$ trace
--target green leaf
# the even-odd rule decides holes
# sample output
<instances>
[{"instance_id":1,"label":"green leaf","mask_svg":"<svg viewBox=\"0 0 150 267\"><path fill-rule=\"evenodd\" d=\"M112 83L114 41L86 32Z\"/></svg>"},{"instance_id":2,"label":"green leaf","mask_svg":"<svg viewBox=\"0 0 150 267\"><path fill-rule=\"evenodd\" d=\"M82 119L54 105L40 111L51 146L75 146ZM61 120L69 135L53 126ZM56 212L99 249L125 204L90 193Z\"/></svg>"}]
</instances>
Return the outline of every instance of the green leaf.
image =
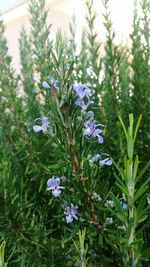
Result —
<instances>
[{"instance_id":1,"label":"green leaf","mask_svg":"<svg viewBox=\"0 0 150 267\"><path fill-rule=\"evenodd\" d=\"M144 168L141 170L136 179L136 182L141 178L149 167L150 165L150 161L148 161Z\"/></svg>"},{"instance_id":2,"label":"green leaf","mask_svg":"<svg viewBox=\"0 0 150 267\"><path fill-rule=\"evenodd\" d=\"M128 136L125 126L121 117L119 115L119 120L121 124L124 131L125 136L127 141L128 141Z\"/></svg>"},{"instance_id":3,"label":"green leaf","mask_svg":"<svg viewBox=\"0 0 150 267\"><path fill-rule=\"evenodd\" d=\"M135 194L134 198L134 202L135 201L145 193L147 189L147 185L150 181L150 178L148 178L137 191Z\"/></svg>"},{"instance_id":4,"label":"green leaf","mask_svg":"<svg viewBox=\"0 0 150 267\"><path fill-rule=\"evenodd\" d=\"M142 258L146 260L150 259L150 247L146 249L145 249L142 254Z\"/></svg>"},{"instance_id":5,"label":"green leaf","mask_svg":"<svg viewBox=\"0 0 150 267\"><path fill-rule=\"evenodd\" d=\"M136 139L137 134L140 124L142 117L142 115L140 115L138 121L136 125L136 127L134 131L133 143L133 147L134 146Z\"/></svg>"}]
</instances>

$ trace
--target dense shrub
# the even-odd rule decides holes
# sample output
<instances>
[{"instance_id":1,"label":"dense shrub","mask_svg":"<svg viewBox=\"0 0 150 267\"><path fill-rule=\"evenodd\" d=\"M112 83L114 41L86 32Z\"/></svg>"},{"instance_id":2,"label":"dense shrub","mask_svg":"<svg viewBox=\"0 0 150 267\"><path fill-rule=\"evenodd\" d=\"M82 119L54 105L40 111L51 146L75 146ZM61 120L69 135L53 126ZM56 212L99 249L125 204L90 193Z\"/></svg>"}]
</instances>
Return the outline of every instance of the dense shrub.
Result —
<instances>
[{"instance_id":1,"label":"dense shrub","mask_svg":"<svg viewBox=\"0 0 150 267\"><path fill-rule=\"evenodd\" d=\"M115 44L115 34L109 12L109 0L102 0L105 8L104 25L106 30L105 53L101 56L100 49L99 34L95 30L94 26L96 17L92 0L87 1L87 26L82 35L80 51L77 53L75 17L70 26L70 34L67 38L64 32L58 31L55 39L51 40L51 31L52 25L48 26L46 22L48 14L44 0L31 0L29 4L31 31L28 35L23 27L19 38L21 70L18 75L13 68L5 37L5 29L2 21L0 21L0 97L1 101L0 110L1 115L0 130L0 239L6 241L6 260L9 266L17 267L38 266L80 266L84 267L89 266L149 266L149 245L150 241L149 228L149 207L150 199L148 188L149 183L150 125L150 90L149 67L150 54L149 45L150 28L149 19L150 4L148 0L141 0L135 4L132 35L131 33L132 48L126 48ZM1 248L0 260L4 261L4 242ZM141 12L139 17L137 10L137 4L141 5Z\"/></svg>"}]
</instances>

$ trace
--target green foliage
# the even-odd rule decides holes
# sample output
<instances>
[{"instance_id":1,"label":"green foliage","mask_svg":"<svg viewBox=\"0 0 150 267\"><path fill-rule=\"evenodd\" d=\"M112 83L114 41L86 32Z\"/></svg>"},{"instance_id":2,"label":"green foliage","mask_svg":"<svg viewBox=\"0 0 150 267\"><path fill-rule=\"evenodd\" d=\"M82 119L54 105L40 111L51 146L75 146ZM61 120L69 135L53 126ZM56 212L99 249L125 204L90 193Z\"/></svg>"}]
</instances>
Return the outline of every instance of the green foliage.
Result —
<instances>
[{"instance_id":1,"label":"green foliage","mask_svg":"<svg viewBox=\"0 0 150 267\"><path fill-rule=\"evenodd\" d=\"M101 69L102 60L100 56L100 44L98 40L98 34L95 30L96 14L96 13L93 6L94 2L93 0L89 0L91 1L86 1L87 11L88 11L86 19L87 19L88 31L87 35L88 45L89 61L90 63L91 77L88 77L89 82L92 82L92 84L95 84L95 88L94 93L95 91L95 96L97 104L99 104L99 100L98 93L99 93L101 88L100 85L99 81Z\"/></svg>"},{"instance_id":2,"label":"green foliage","mask_svg":"<svg viewBox=\"0 0 150 267\"><path fill-rule=\"evenodd\" d=\"M50 30L51 26L47 26L46 19L47 21L48 12L45 8L45 0L35 1L37 0L31 0L29 4L29 11L31 15L30 24L31 22L31 32L32 52L33 58L36 70L41 73L41 79L42 79L48 75L49 75L49 69L51 66L50 59L50 55L52 47L52 42L50 42L49 37Z\"/></svg>"},{"instance_id":3,"label":"green foliage","mask_svg":"<svg viewBox=\"0 0 150 267\"><path fill-rule=\"evenodd\" d=\"M88 266L87 263L86 257L88 249L88 245L86 244L85 246L85 238L86 232L86 228L83 228L85 229L80 231L80 229L78 234L79 238L79 246L78 244L75 240L74 243L74 245L76 250L79 255L76 259L77 263L80 264L81 267L86 267Z\"/></svg>"},{"instance_id":4,"label":"green foliage","mask_svg":"<svg viewBox=\"0 0 150 267\"><path fill-rule=\"evenodd\" d=\"M150 9L150 5L149 1L145 0L140 2L142 14L139 18L137 11L137 1L135 1L135 5L133 26L133 32L131 36L132 44L133 42L132 49L132 53L133 59L132 64L133 76L132 81L133 87L132 106L133 112L137 113L138 117L142 113L142 127L139 138L139 149L142 148L143 160L145 160L149 153L149 144L148 146L150 127L149 129L150 122L149 124L150 116L149 106L150 92L149 66L150 52L150 45L149 41L150 31L150 20L149 15Z\"/></svg>"},{"instance_id":5,"label":"green foliage","mask_svg":"<svg viewBox=\"0 0 150 267\"><path fill-rule=\"evenodd\" d=\"M18 76L13 68L11 59L9 55L3 22L0 19L0 112L1 116L0 129L0 238L7 241L6 257L10 267L30 266L34 267L59 266L69 267L74 266L86 267L131 266L141 266L146 267L150 264L149 259L149 210L150 196L148 190L149 183L150 125L150 111L149 107L150 91L149 66L150 55L149 42L149 13L150 5L148 0L140 0L142 14L139 16L135 0L133 27L131 36L132 44L131 48L125 48L122 44L118 45L115 41L116 35L114 31L109 10L109 0L103 0L105 12L104 17L104 26L106 30L106 40L104 44L104 54L100 53L99 33L95 31L96 13L93 0L86 1L86 14L87 26L82 32L81 47L77 49L76 30L76 21L74 16L70 28L70 34L66 34L58 30L55 38L51 41L51 32L52 26L47 25L48 12L45 8L45 0L31 0L29 4L31 31L28 35L24 27L21 32L19 40L21 70ZM81 112L81 108L76 106L73 87L75 83L89 83L92 91L91 99L94 103L87 109L94 112L96 122L104 124L103 130L104 144L99 144L93 139L88 140L83 135L83 124L89 117ZM61 180L61 186L65 187L60 197L56 198L46 190L47 180L53 176L58 177L66 176L66 180ZM113 167L100 167L98 162L90 165L89 160L98 153L110 154L113 161ZM69 224L66 223L63 206L71 204L78 205L77 215L78 219ZM34 133L33 128L34 120L41 116L46 116L50 122L47 132ZM4 262L4 251L5 243L1 243L0 256ZM49 83L50 89L43 89L43 81ZM59 92L54 84L53 78L58 80ZM132 112L129 116L129 126L127 130L128 115ZM137 122L134 128L134 121Z\"/></svg>"},{"instance_id":6,"label":"green foliage","mask_svg":"<svg viewBox=\"0 0 150 267\"><path fill-rule=\"evenodd\" d=\"M143 247L144 245L142 236L141 225L148 217L149 211L149 206L147 202L147 186L150 180L148 177L144 183L140 184L140 180L143 176L146 170L150 165L150 160L144 170L139 171L139 162L138 155L134 155L134 149L137 133L141 119L141 115L139 118L136 125L135 130L133 129L134 123L134 119L133 114L129 114L129 126L127 130L121 118L120 117L120 122L123 128L126 140L126 148L127 150L124 159L124 163L123 167L119 166L118 164L114 163L120 175L116 174L117 184L123 194L123 200L127 203L127 207L123 210L122 206L116 197L111 193L113 200L117 209L117 214L112 209L112 213L119 219L121 223L124 228L124 231L119 240L114 235L113 240L115 243L116 249L123 259L124 266L142 266L142 261Z\"/></svg>"},{"instance_id":7,"label":"green foliage","mask_svg":"<svg viewBox=\"0 0 150 267\"><path fill-rule=\"evenodd\" d=\"M0 246L0 267L7 267L7 263L4 262L4 256L5 248L6 244L4 240Z\"/></svg>"}]
</instances>

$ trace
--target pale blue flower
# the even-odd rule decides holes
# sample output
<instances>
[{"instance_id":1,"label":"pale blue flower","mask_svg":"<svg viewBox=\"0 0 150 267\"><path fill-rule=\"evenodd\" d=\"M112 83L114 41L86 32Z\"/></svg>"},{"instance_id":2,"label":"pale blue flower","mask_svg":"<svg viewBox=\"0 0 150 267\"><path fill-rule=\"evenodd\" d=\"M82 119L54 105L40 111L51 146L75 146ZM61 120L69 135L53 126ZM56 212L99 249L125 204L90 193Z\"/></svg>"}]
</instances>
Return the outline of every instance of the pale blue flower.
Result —
<instances>
[{"instance_id":1,"label":"pale blue flower","mask_svg":"<svg viewBox=\"0 0 150 267\"><path fill-rule=\"evenodd\" d=\"M107 157L107 158L104 159L99 161L99 164L102 168L104 165L111 166L112 164L112 160L111 159Z\"/></svg>"},{"instance_id":2,"label":"pale blue flower","mask_svg":"<svg viewBox=\"0 0 150 267\"><path fill-rule=\"evenodd\" d=\"M94 112L93 111L89 111L85 114L90 118L88 119L93 120L94 118Z\"/></svg>"},{"instance_id":3,"label":"pale blue flower","mask_svg":"<svg viewBox=\"0 0 150 267\"><path fill-rule=\"evenodd\" d=\"M47 190L51 190L53 195L56 197L57 197L61 194L61 190L65 188L66 187L59 186L60 180L60 178L54 178L54 176L48 180L47 183Z\"/></svg>"},{"instance_id":4,"label":"pale blue flower","mask_svg":"<svg viewBox=\"0 0 150 267\"><path fill-rule=\"evenodd\" d=\"M101 143L103 143L103 138L100 134L102 133L102 130L97 128L99 125L95 125L97 124L93 121L89 120L85 122L84 125L85 128L83 129L83 133L86 138L90 139L92 137L96 137L98 138L98 142Z\"/></svg>"},{"instance_id":5,"label":"pale blue flower","mask_svg":"<svg viewBox=\"0 0 150 267\"><path fill-rule=\"evenodd\" d=\"M86 104L82 99L78 98L75 100L75 105L80 106L82 108L82 112L85 112L83 111L87 110L87 109L91 103L92 104L93 104L93 100L92 102L88 97Z\"/></svg>"},{"instance_id":6,"label":"pale blue flower","mask_svg":"<svg viewBox=\"0 0 150 267\"><path fill-rule=\"evenodd\" d=\"M104 159L100 159L103 158L104 155L108 155L104 153L99 153L101 154L97 154L93 157L89 156L89 163L92 168L93 165L95 161L96 163L99 159L99 165L102 167L105 165L109 166L112 165L112 160L108 157Z\"/></svg>"},{"instance_id":7,"label":"pale blue flower","mask_svg":"<svg viewBox=\"0 0 150 267\"><path fill-rule=\"evenodd\" d=\"M78 220L78 216L77 218L76 213L78 208L77 204L76 206L71 203L71 207L66 207L65 210L67 210L63 213L66 215L66 222L68 223L72 223L73 222L73 218L74 219Z\"/></svg>"},{"instance_id":8,"label":"pale blue flower","mask_svg":"<svg viewBox=\"0 0 150 267\"><path fill-rule=\"evenodd\" d=\"M91 90L87 87L91 84L87 83L84 83L86 84L78 84L74 86L74 90L76 95L77 96L81 99L82 99L86 96L87 97L91 94Z\"/></svg>"},{"instance_id":9,"label":"pale blue flower","mask_svg":"<svg viewBox=\"0 0 150 267\"><path fill-rule=\"evenodd\" d=\"M43 81L42 86L46 89L50 89L50 85L45 81Z\"/></svg>"},{"instance_id":10,"label":"pale blue flower","mask_svg":"<svg viewBox=\"0 0 150 267\"><path fill-rule=\"evenodd\" d=\"M120 199L120 203L123 209L126 209L127 208L127 204L124 202L124 198L120 198L119 201Z\"/></svg>"},{"instance_id":11,"label":"pale blue flower","mask_svg":"<svg viewBox=\"0 0 150 267\"><path fill-rule=\"evenodd\" d=\"M41 117L36 119L35 121L39 121L38 120L42 123L41 126L37 125L34 125L33 128L34 132L40 132L41 131L46 132L49 124L48 119L47 117L43 116Z\"/></svg>"},{"instance_id":12,"label":"pale blue flower","mask_svg":"<svg viewBox=\"0 0 150 267\"><path fill-rule=\"evenodd\" d=\"M51 76L47 77L49 78L50 82L54 88L55 88L58 93L59 91L59 87L58 82L59 84L58 80Z\"/></svg>"},{"instance_id":13,"label":"pale blue flower","mask_svg":"<svg viewBox=\"0 0 150 267\"><path fill-rule=\"evenodd\" d=\"M96 154L93 158L93 162L98 160L101 156L101 154Z\"/></svg>"},{"instance_id":14,"label":"pale blue flower","mask_svg":"<svg viewBox=\"0 0 150 267\"><path fill-rule=\"evenodd\" d=\"M88 83L86 84L78 84L74 86L75 95L77 98L76 97L75 103L77 106L81 106L82 110L83 113L89 106L89 105L93 103L94 102L90 100L89 95L91 94L91 90L87 87L91 84Z\"/></svg>"},{"instance_id":15,"label":"pale blue flower","mask_svg":"<svg viewBox=\"0 0 150 267\"><path fill-rule=\"evenodd\" d=\"M49 89L53 87L54 87L54 90L55 88L58 93L59 91L58 80L54 79L53 77L49 76L48 79L49 79L49 83L45 81L44 80L42 84L45 89Z\"/></svg>"}]
</instances>

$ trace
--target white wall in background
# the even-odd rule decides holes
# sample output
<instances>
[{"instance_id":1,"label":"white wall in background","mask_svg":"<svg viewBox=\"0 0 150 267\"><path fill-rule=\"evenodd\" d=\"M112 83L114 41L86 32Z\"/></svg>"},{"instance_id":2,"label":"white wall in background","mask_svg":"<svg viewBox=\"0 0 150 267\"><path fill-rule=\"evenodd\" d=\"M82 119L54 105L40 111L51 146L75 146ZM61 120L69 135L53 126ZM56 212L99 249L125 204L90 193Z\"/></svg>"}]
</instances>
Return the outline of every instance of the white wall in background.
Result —
<instances>
[{"instance_id":1,"label":"white wall in background","mask_svg":"<svg viewBox=\"0 0 150 267\"><path fill-rule=\"evenodd\" d=\"M85 0L47 0L46 2L49 10L49 14L48 23L52 23L52 34L55 35L57 29L60 28L68 33L68 26L71 21L73 13L75 13L77 21L77 40L80 40L82 29L85 24ZM26 29L29 30L29 25L28 0L14 0L14 3L1 11L3 12L2 17L6 26L6 36L8 41L9 51L13 58L13 62L14 66L18 71L19 67L19 56L18 41L19 35L22 25L25 25ZM116 42L121 42L122 39L124 42L128 41L128 36L131 31L133 8L133 0L110 0L110 5L111 15L115 30L117 34L116 38ZM104 40L105 32L104 28L102 24L103 16L102 14L104 11L102 4L102 0L94 0L96 11L98 17L96 23L96 28L99 33L99 37L102 43ZM0 4L0 10L2 9Z\"/></svg>"}]
</instances>

